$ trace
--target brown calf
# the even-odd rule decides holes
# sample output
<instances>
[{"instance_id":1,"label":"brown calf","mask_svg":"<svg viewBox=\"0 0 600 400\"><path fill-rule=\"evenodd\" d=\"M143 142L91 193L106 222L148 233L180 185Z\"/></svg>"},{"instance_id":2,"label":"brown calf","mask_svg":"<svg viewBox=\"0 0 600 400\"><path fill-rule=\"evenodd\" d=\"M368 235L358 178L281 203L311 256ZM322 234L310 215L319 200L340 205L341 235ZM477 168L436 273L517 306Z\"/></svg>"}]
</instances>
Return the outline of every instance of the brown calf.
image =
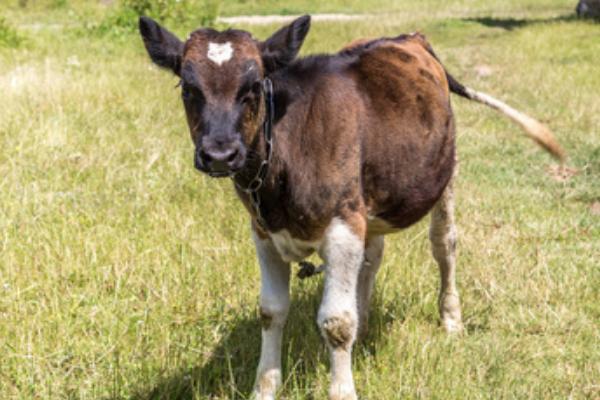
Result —
<instances>
[{"instance_id":1,"label":"brown calf","mask_svg":"<svg viewBox=\"0 0 600 400\"><path fill-rule=\"evenodd\" d=\"M560 158L563 152L543 125L489 96L464 87L449 76L422 35L417 34L355 42L338 53L295 59L310 26L310 17L304 15L262 42L243 31L201 29L192 33L185 44L149 18L140 18L140 30L151 60L181 77L182 96L195 149L194 166L212 176L231 176L237 193L252 217L252 230L261 270L262 348L255 389L256 399L273 399L282 380L280 367L282 330L288 313L290 262L301 261L316 250L325 262L324 295L316 320L331 353L332 382L330 388L330 399L356 399L351 369L351 350L356 337L366 332L369 304L375 276L381 262L384 235L408 227L432 211L430 234L433 254L441 270L439 307L442 323L448 332L462 331L461 312L455 282L455 233L451 182L455 168L455 129L449 91L495 107L523 126L528 134Z\"/></svg>"}]
</instances>

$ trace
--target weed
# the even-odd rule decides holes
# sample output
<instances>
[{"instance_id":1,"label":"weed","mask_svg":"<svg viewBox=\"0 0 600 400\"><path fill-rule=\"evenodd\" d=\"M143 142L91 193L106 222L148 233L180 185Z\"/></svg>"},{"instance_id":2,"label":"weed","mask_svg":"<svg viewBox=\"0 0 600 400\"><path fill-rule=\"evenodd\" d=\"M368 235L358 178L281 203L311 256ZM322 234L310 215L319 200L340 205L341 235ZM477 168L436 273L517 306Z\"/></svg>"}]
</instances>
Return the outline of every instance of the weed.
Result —
<instances>
[{"instance_id":1,"label":"weed","mask_svg":"<svg viewBox=\"0 0 600 400\"><path fill-rule=\"evenodd\" d=\"M0 17L0 47L10 47L15 48L20 46L24 42L25 38L12 26L8 22L4 17Z\"/></svg>"},{"instance_id":2,"label":"weed","mask_svg":"<svg viewBox=\"0 0 600 400\"><path fill-rule=\"evenodd\" d=\"M131 33L137 31L138 17L142 15L148 16L164 23L181 24L195 23L199 26L213 26L219 14L221 4L221 0L122 0L106 17L103 21L96 25L92 24L89 28L102 34L122 35Z\"/></svg>"}]
</instances>

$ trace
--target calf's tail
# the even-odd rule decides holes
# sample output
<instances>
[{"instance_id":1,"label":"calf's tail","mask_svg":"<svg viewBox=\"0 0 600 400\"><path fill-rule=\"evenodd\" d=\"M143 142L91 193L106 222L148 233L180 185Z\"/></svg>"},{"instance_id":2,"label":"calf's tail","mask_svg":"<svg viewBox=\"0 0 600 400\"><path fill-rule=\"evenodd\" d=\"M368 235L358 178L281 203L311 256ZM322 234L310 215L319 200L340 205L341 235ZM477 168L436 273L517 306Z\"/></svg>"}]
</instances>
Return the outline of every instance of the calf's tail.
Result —
<instances>
[{"instance_id":1,"label":"calf's tail","mask_svg":"<svg viewBox=\"0 0 600 400\"><path fill-rule=\"evenodd\" d=\"M555 138L553 134L547 127L537 120L515 109L503 102L485 93L476 91L459 83L456 79L446 72L447 79L449 84L450 91L460 96L489 106L497 110L521 126L526 134L562 163L565 158L565 153L563 149Z\"/></svg>"}]
</instances>

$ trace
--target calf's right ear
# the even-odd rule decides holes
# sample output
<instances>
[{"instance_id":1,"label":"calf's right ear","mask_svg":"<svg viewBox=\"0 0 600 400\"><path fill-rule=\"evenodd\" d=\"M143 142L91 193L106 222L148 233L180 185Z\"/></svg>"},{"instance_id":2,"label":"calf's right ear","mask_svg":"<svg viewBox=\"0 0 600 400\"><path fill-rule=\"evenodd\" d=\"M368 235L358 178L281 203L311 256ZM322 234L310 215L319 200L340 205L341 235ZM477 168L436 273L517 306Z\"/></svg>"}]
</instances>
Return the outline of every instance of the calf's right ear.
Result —
<instances>
[{"instance_id":1,"label":"calf's right ear","mask_svg":"<svg viewBox=\"0 0 600 400\"><path fill-rule=\"evenodd\" d=\"M156 22L150 18L143 16L139 18L139 29L148 53L153 62L161 67L172 70L176 75L180 75L184 44L173 34L161 26Z\"/></svg>"}]
</instances>

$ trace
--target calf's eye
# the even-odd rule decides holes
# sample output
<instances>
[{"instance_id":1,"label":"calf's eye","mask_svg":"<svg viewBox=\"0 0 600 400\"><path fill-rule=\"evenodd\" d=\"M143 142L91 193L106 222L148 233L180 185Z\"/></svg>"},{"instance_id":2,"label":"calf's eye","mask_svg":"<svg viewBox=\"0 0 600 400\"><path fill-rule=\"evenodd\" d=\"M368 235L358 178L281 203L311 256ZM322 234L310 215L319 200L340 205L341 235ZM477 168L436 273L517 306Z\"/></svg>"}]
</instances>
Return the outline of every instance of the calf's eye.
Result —
<instances>
[{"instance_id":1,"label":"calf's eye","mask_svg":"<svg viewBox=\"0 0 600 400\"><path fill-rule=\"evenodd\" d=\"M252 103L253 97L251 95L247 95L243 97L241 102L242 102L243 105L248 105Z\"/></svg>"},{"instance_id":2,"label":"calf's eye","mask_svg":"<svg viewBox=\"0 0 600 400\"><path fill-rule=\"evenodd\" d=\"M259 95L262 87L262 82L260 81L256 81L252 86L251 90L255 95Z\"/></svg>"},{"instance_id":3,"label":"calf's eye","mask_svg":"<svg viewBox=\"0 0 600 400\"><path fill-rule=\"evenodd\" d=\"M184 86L182 88L182 94L181 94L183 99L186 100L190 98L191 97L191 93L189 89Z\"/></svg>"}]
</instances>

